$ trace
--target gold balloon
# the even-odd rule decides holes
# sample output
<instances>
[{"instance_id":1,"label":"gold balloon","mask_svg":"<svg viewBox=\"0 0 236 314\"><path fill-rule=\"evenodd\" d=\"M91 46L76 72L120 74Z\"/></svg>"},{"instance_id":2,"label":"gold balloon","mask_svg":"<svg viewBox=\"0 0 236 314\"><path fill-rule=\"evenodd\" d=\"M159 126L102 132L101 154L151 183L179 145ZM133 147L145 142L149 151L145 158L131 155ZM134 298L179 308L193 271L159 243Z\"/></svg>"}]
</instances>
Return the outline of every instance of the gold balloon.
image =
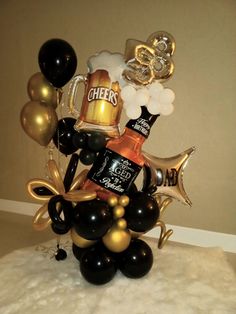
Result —
<instances>
[{"instance_id":1,"label":"gold balloon","mask_svg":"<svg viewBox=\"0 0 236 314\"><path fill-rule=\"evenodd\" d=\"M38 209L33 219L33 227L37 230L42 230L46 228L50 225L51 221L50 217L44 218L42 217L47 213L48 207L48 203L51 198L55 195L62 195L65 200L73 202L87 201L96 198L97 195L96 192L90 191L79 190L85 179L88 171L86 170L83 171L73 180L69 191L67 193L65 190L61 175L55 161L50 159L47 164L52 181L41 179L34 179L30 180L27 184L27 189L29 194L35 199L40 201L44 201L45 203L42 207ZM36 194L34 190L35 187L45 187L51 191L54 195L45 195L41 196Z\"/></svg>"},{"instance_id":2,"label":"gold balloon","mask_svg":"<svg viewBox=\"0 0 236 314\"><path fill-rule=\"evenodd\" d=\"M102 240L104 244L110 251L118 253L124 251L129 245L131 240L131 236L130 231L126 229L126 230L119 228L117 224L115 223L108 231L104 237L103 236Z\"/></svg>"},{"instance_id":3,"label":"gold balloon","mask_svg":"<svg viewBox=\"0 0 236 314\"><path fill-rule=\"evenodd\" d=\"M58 122L57 114L56 113L52 106L50 106L45 103L37 101L28 101L22 109L20 117L22 127L27 134L29 136L39 144L43 146L47 146L51 140L56 130Z\"/></svg>"},{"instance_id":4,"label":"gold balloon","mask_svg":"<svg viewBox=\"0 0 236 314\"><path fill-rule=\"evenodd\" d=\"M129 203L129 197L127 195L124 195L120 196L120 197L118 201L119 205L124 206L122 207L126 207Z\"/></svg>"},{"instance_id":5,"label":"gold balloon","mask_svg":"<svg viewBox=\"0 0 236 314\"><path fill-rule=\"evenodd\" d=\"M108 205L111 207L113 207L117 205L118 203L118 198L116 196L112 195L113 196L109 196L109 198L107 200Z\"/></svg>"},{"instance_id":6,"label":"gold balloon","mask_svg":"<svg viewBox=\"0 0 236 314\"><path fill-rule=\"evenodd\" d=\"M152 34L148 37L147 42L149 44L159 52L165 53L166 54L170 56L173 55L174 51L175 51L176 45L174 38L172 35L164 31L159 31Z\"/></svg>"},{"instance_id":7,"label":"gold balloon","mask_svg":"<svg viewBox=\"0 0 236 314\"><path fill-rule=\"evenodd\" d=\"M113 215L114 219L120 218L124 216L125 212L125 211L124 207L120 205L115 205L117 206L114 206L112 210L113 210Z\"/></svg>"},{"instance_id":8,"label":"gold balloon","mask_svg":"<svg viewBox=\"0 0 236 314\"><path fill-rule=\"evenodd\" d=\"M62 97L62 91L63 90L54 88L46 79L41 72L38 72L31 76L31 77L28 82L27 88L28 94L31 100L44 102L51 106L55 109L60 102Z\"/></svg>"},{"instance_id":9,"label":"gold balloon","mask_svg":"<svg viewBox=\"0 0 236 314\"><path fill-rule=\"evenodd\" d=\"M154 195L164 195L172 197L180 201L185 204L191 205L192 204L186 193L184 189L183 182L183 177L184 169L190 157L194 152L196 148L192 147L185 151L175 156L168 158L160 158L149 154L145 152L142 152L145 160L144 175L144 189L148 188L148 186L157 186L157 191Z\"/></svg>"},{"instance_id":10,"label":"gold balloon","mask_svg":"<svg viewBox=\"0 0 236 314\"><path fill-rule=\"evenodd\" d=\"M88 240L82 237L76 232L74 228L72 228L71 231L71 238L73 243L77 246L81 248L85 248L90 246L94 244L97 241Z\"/></svg>"},{"instance_id":11,"label":"gold balloon","mask_svg":"<svg viewBox=\"0 0 236 314\"><path fill-rule=\"evenodd\" d=\"M116 222L117 227L120 229L125 230L127 227L127 223L125 219L123 218L119 218Z\"/></svg>"},{"instance_id":12,"label":"gold balloon","mask_svg":"<svg viewBox=\"0 0 236 314\"><path fill-rule=\"evenodd\" d=\"M126 46L124 55L127 65L127 69L123 73L123 77L128 81L134 83L138 85L146 85L152 83L154 80L163 81L167 80L173 74L174 70L174 64L171 58L175 48L175 43L173 38L170 34L163 32L156 32L148 38L147 42L143 42L138 40L132 39L127 39Z\"/></svg>"}]
</instances>

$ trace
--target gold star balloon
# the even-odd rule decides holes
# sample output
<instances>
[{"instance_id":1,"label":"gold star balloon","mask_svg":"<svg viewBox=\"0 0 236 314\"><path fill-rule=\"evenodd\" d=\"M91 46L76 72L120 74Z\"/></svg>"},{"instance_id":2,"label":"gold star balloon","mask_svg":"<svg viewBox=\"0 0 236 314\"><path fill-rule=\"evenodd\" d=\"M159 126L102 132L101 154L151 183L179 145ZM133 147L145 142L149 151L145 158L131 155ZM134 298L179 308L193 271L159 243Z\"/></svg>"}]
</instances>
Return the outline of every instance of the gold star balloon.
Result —
<instances>
[{"instance_id":1,"label":"gold star balloon","mask_svg":"<svg viewBox=\"0 0 236 314\"><path fill-rule=\"evenodd\" d=\"M175 156L168 158L160 158L149 154L143 151L143 157L145 158L144 177L143 190L145 191L152 186L156 186L157 190L156 195L164 195L169 196L178 200L185 204L191 206L191 202L186 193L183 184L183 177L184 169L187 164L190 157L196 149L193 146L185 151Z\"/></svg>"}]
</instances>

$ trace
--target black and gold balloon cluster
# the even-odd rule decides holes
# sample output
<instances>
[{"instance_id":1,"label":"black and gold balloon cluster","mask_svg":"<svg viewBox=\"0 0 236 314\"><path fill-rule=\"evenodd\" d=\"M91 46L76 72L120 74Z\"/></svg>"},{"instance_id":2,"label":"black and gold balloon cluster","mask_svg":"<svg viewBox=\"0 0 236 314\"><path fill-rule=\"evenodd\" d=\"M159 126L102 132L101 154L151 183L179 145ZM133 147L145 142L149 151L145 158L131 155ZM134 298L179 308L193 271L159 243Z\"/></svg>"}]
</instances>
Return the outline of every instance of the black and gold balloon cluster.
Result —
<instances>
[{"instance_id":1,"label":"black and gold balloon cluster","mask_svg":"<svg viewBox=\"0 0 236 314\"><path fill-rule=\"evenodd\" d=\"M151 248L142 240L137 238L140 234L153 228L159 217L159 208L155 199L149 194L142 192L137 192L129 196L123 195L119 197L111 196L108 198L107 202L97 199L85 202L81 202L76 205L73 213L71 235L73 243L73 253L80 263L80 269L81 273L86 280L97 285L109 282L115 275L118 268L125 276L132 278L139 278L147 274L151 269L153 262L153 256Z\"/></svg>"}]
</instances>

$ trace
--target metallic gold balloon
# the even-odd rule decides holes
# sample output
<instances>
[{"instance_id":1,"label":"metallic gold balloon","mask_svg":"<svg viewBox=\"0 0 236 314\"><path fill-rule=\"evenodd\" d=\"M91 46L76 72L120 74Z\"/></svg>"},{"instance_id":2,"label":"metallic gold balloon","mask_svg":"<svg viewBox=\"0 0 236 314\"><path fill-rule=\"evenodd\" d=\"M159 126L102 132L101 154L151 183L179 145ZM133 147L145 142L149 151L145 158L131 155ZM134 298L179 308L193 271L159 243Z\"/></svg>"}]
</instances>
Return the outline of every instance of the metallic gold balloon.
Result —
<instances>
[{"instance_id":1,"label":"metallic gold balloon","mask_svg":"<svg viewBox=\"0 0 236 314\"><path fill-rule=\"evenodd\" d=\"M106 234L102 239L102 240L104 244L110 251L118 253L124 251L129 245L131 240L131 236L130 231L126 229L126 230L119 228L116 223L108 230L108 231Z\"/></svg>"},{"instance_id":2,"label":"metallic gold balloon","mask_svg":"<svg viewBox=\"0 0 236 314\"><path fill-rule=\"evenodd\" d=\"M57 127L58 121L57 115L54 109L50 106L42 102L36 101L28 101L22 109L20 119L22 127L27 134L29 136L38 143L43 146L47 146L51 140L55 132Z\"/></svg>"},{"instance_id":3,"label":"metallic gold balloon","mask_svg":"<svg viewBox=\"0 0 236 314\"><path fill-rule=\"evenodd\" d=\"M117 205L118 203L118 198L116 196L112 195L113 196L109 196L109 198L107 200L108 205L111 207L113 207Z\"/></svg>"},{"instance_id":4,"label":"metallic gold balloon","mask_svg":"<svg viewBox=\"0 0 236 314\"><path fill-rule=\"evenodd\" d=\"M172 56L175 50L176 46L176 44L173 36L170 34L164 31L159 31L150 35L147 40L147 43L151 45L151 47L156 49L159 52L164 53L170 56Z\"/></svg>"},{"instance_id":5,"label":"metallic gold balloon","mask_svg":"<svg viewBox=\"0 0 236 314\"><path fill-rule=\"evenodd\" d=\"M47 213L48 209L47 203L45 203L42 207L38 209L33 218L33 226L35 230L40 231L44 230L45 229L51 224L51 220L50 217L44 218L42 217Z\"/></svg>"},{"instance_id":6,"label":"metallic gold balloon","mask_svg":"<svg viewBox=\"0 0 236 314\"><path fill-rule=\"evenodd\" d=\"M62 91L63 90L54 88L46 79L41 72L38 72L31 76L31 77L28 82L27 88L28 94L31 100L44 102L56 109L58 104L60 103L62 96Z\"/></svg>"},{"instance_id":7,"label":"metallic gold balloon","mask_svg":"<svg viewBox=\"0 0 236 314\"><path fill-rule=\"evenodd\" d=\"M125 213L125 211L124 207L120 205L115 205L117 206L114 206L112 210L113 210L113 215L114 219L117 219L123 217Z\"/></svg>"},{"instance_id":8,"label":"metallic gold balloon","mask_svg":"<svg viewBox=\"0 0 236 314\"><path fill-rule=\"evenodd\" d=\"M48 207L48 203L51 198L56 195L62 195L64 199L71 202L75 202L91 200L97 197L96 192L91 191L77 190L81 185L85 179L87 170L83 171L73 180L69 191L65 193L65 188L62 179L61 175L55 161L50 159L47 164L52 181L41 179L34 179L30 180L27 184L27 189L29 194L35 199L46 202L36 213L33 220L33 225L36 230L42 230L46 228L51 222L51 218L43 218L42 216L47 213ZM51 191L54 195L37 195L34 190L35 187L45 187Z\"/></svg>"},{"instance_id":9,"label":"metallic gold balloon","mask_svg":"<svg viewBox=\"0 0 236 314\"><path fill-rule=\"evenodd\" d=\"M124 206L122 207L126 207L129 203L129 197L127 195L124 195L120 196L118 201L119 205Z\"/></svg>"},{"instance_id":10,"label":"metallic gold balloon","mask_svg":"<svg viewBox=\"0 0 236 314\"><path fill-rule=\"evenodd\" d=\"M88 240L82 237L76 232L74 228L72 228L71 231L71 238L73 243L77 246L81 248L85 248L90 246L94 244L97 241Z\"/></svg>"},{"instance_id":11,"label":"metallic gold balloon","mask_svg":"<svg viewBox=\"0 0 236 314\"><path fill-rule=\"evenodd\" d=\"M192 147L187 150L175 156L168 158L160 158L149 154L143 151L143 157L145 158L144 177L144 190L148 188L148 186L157 186L157 191L156 195L164 195L172 197L182 202L191 206L191 202L186 193L184 189L183 182L183 177L184 169L187 164L188 160L195 150L196 148Z\"/></svg>"},{"instance_id":12,"label":"metallic gold balloon","mask_svg":"<svg viewBox=\"0 0 236 314\"><path fill-rule=\"evenodd\" d=\"M140 85L146 85L152 83L154 80L163 81L167 80L173 74L174 70L174 64L171 58L175 48L175 43L173 38L170 34L163 32L156 32L148 38L147 42L143 42L138 40L132 39L127 39L126 46L124 55L127 65L127 69L123 73L123 77L128 81L135 84Z\"/></svg>"}]
</instances>

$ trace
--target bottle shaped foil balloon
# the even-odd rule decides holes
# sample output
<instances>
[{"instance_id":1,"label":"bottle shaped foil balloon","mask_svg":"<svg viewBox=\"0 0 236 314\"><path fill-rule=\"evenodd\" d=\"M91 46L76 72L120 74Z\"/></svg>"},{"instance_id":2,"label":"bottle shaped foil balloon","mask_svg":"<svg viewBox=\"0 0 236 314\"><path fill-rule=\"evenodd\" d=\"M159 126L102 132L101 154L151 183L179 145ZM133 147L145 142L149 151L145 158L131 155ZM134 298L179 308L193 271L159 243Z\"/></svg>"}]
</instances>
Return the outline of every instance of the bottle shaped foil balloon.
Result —
<instances>
[{"instance_id":1,"label":"bottle shaped foil balloon","mask_svg":"<svg viewBox=\"0 0 236 314\"><path fill-rule=\"evenodd\" d=\"M142 106L142 115L137 119L133 120L129 120L121 137L115 139L111 139L103 150L99 154L91 169L88 173L87 178L83 186L83 189L96 191L100 199L107 199L111 194L121 195L127 192L129 188L136 178L144 165L144 159L141 152L143 143L147 138L149 136L150 130L158 115L153 115L148 112L146 107Z\"/></svg>"}]
</instances>

